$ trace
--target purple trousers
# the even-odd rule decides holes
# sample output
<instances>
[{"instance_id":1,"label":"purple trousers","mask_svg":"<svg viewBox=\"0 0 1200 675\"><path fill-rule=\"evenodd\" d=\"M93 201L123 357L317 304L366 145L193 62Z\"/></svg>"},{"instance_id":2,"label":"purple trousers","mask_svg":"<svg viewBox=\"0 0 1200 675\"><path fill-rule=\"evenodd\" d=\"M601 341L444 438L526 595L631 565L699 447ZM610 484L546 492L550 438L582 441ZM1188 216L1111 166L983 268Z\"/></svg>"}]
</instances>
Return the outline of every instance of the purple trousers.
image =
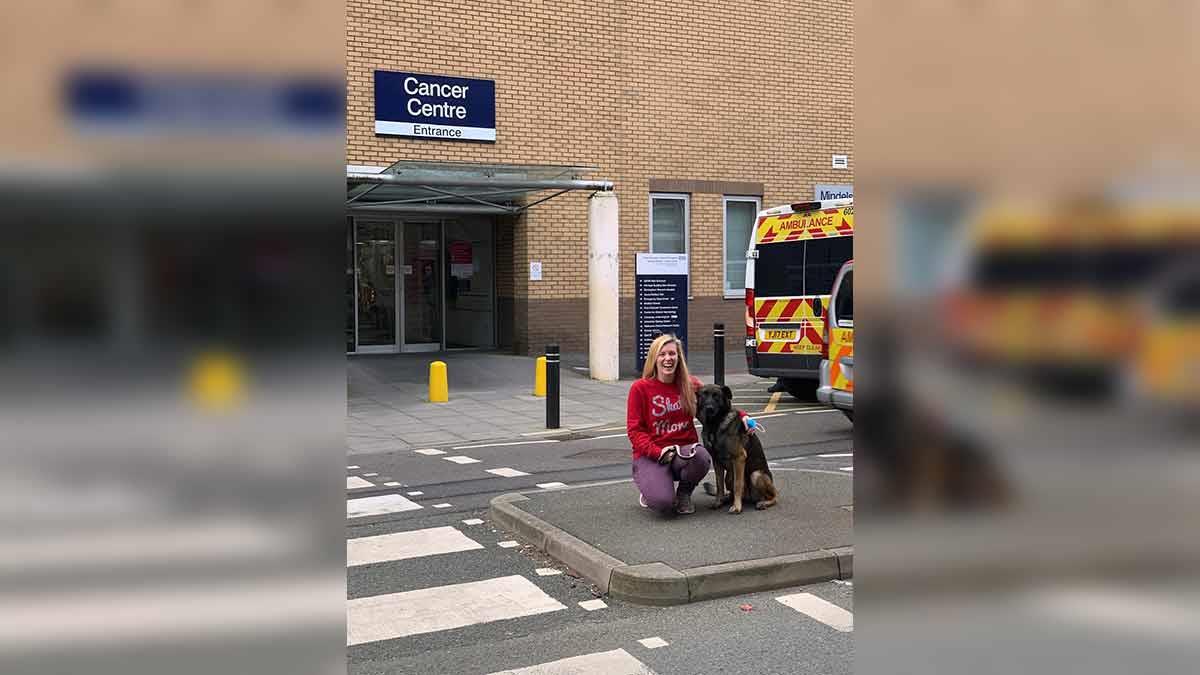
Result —
<instances>
[{"instance_id":1,"label":"purple trousers","mask_svg":"<svg viewBox=\"0 0 1200 675\"><path fill-rule=\"evenodd\" d=\"M690 494L707 474L711 467L712 459L703 446L696 446L696 454L693 458L686 460L675 457L669 465L661 465L655 460L640 457L633 460L632 471L634 482L649 508L661 512L673 512L675 492L674 480Z\"/></svg>"}]
</instances>

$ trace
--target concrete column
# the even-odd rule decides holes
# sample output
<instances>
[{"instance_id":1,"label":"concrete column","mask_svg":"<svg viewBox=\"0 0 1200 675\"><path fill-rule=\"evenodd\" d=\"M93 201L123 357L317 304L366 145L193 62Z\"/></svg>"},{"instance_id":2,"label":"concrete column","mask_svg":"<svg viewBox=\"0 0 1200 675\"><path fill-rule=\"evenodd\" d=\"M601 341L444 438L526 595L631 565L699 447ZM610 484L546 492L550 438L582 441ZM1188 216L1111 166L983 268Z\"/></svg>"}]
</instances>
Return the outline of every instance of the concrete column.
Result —
<instances>
[{"instance_id":1,"label":"concrete column","mask_svg":"<svg viewBox=\"0 0 1200 675\"><path fill-rule=\"evenodd\" d=\"M613 383L619 379L619 288L618 233L619 213L618 200L614 192L598 192L589 199L589 361L590 378Z\"/></svg>"}]
</instances>

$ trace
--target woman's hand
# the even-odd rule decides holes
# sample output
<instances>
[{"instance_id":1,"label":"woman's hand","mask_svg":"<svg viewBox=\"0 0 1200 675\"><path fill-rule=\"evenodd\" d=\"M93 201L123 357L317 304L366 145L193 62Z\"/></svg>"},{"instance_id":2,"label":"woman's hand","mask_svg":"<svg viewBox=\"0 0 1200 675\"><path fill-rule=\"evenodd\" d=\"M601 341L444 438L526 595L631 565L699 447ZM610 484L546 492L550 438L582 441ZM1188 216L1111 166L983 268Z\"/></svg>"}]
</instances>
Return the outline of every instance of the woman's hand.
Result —
<instances>
[{"instance_id":1,"label":"woman's hand","mask_svg":"<svg viewBox=\"0 0 1200 675\"><path fill-rule=\"evenodd\" d=\"M663 465L670 464L676 455L678 450L678 445L670 445L661 449L658 462Z\"/></svg>"},{"instance_id":2,"label":"woman's hand","mask_svg":"<svg viewBox=\"0 0 1200 675\"><path fill-rule=\"evenodd\" d=\"M765 427L764 427L751 417L748 415L742 418L743 425L749 434L753 435L759 431L765 431Z\"/></svg>"}]
</instances>

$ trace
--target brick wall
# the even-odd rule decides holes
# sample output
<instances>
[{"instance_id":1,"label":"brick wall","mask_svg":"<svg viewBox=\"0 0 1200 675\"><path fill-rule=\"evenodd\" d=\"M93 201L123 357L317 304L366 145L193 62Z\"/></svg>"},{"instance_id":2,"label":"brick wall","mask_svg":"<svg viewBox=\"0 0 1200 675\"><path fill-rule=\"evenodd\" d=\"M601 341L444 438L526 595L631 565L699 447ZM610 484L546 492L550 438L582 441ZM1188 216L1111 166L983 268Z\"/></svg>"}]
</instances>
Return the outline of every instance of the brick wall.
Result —
<instances>
[{"instance_id":1,"label":"brick wall","mask_svg":"<svg viewBox=\"0 0 1200 675\"><path fill-rule=\"evenodd\" d=\"M697 181L691 197L690 245L693 301L689 308L692 335L707 334L713 321L725 321L733 336L741 325L742 301L722 299L722 195L713 191L713 181L761 184L763 207L811 198L814 183L853 183L852 1L778 0L739 4L700 0L632 2L589 0L475 2L470 0L347 0L347 163L385 165L400 159L598 166L592 177L614 181L619 200L623 351L631 348L634 255L648 249L650 181ZM496 248L512 264L499 266L499 304L514 314L499 318L502 342L520 353L535 352L556 338L566 350L587 349L587 194L569 192L516 218ZM496 80L497 143L403 139L374 135L372 75L375 69L401 70ZM852 170L831 170L830 154L850 154ZM528 261L543 262L543 281L528 281Z\"/></svg>"}]
</instances>

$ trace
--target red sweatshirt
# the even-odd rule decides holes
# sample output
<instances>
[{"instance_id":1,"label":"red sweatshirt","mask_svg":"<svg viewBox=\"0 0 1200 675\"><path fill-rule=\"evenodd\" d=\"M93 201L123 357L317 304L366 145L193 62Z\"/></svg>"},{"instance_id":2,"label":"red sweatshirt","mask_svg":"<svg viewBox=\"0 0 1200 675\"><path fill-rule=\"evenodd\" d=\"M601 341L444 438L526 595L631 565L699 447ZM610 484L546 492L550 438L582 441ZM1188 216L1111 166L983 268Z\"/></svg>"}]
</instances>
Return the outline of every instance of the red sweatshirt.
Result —
<instances>
[{"instance_id":1,"label":"red sweatshirt","mask_svg":"<svg viewBox=\"0 0 1200 675\"><path fill-rule=\"evenodd\" d=\"M674 384L665 384L654 378L639 378L630 388L627 403L627 432L633 448L632 453L633 458L644 457L654 460L658 459L662 448L669 445L693 444L699 441L692 417L683 410L678 391ZM702 384L694 376L691 381L695 390Z\"/></svg>"}]
</instances>

